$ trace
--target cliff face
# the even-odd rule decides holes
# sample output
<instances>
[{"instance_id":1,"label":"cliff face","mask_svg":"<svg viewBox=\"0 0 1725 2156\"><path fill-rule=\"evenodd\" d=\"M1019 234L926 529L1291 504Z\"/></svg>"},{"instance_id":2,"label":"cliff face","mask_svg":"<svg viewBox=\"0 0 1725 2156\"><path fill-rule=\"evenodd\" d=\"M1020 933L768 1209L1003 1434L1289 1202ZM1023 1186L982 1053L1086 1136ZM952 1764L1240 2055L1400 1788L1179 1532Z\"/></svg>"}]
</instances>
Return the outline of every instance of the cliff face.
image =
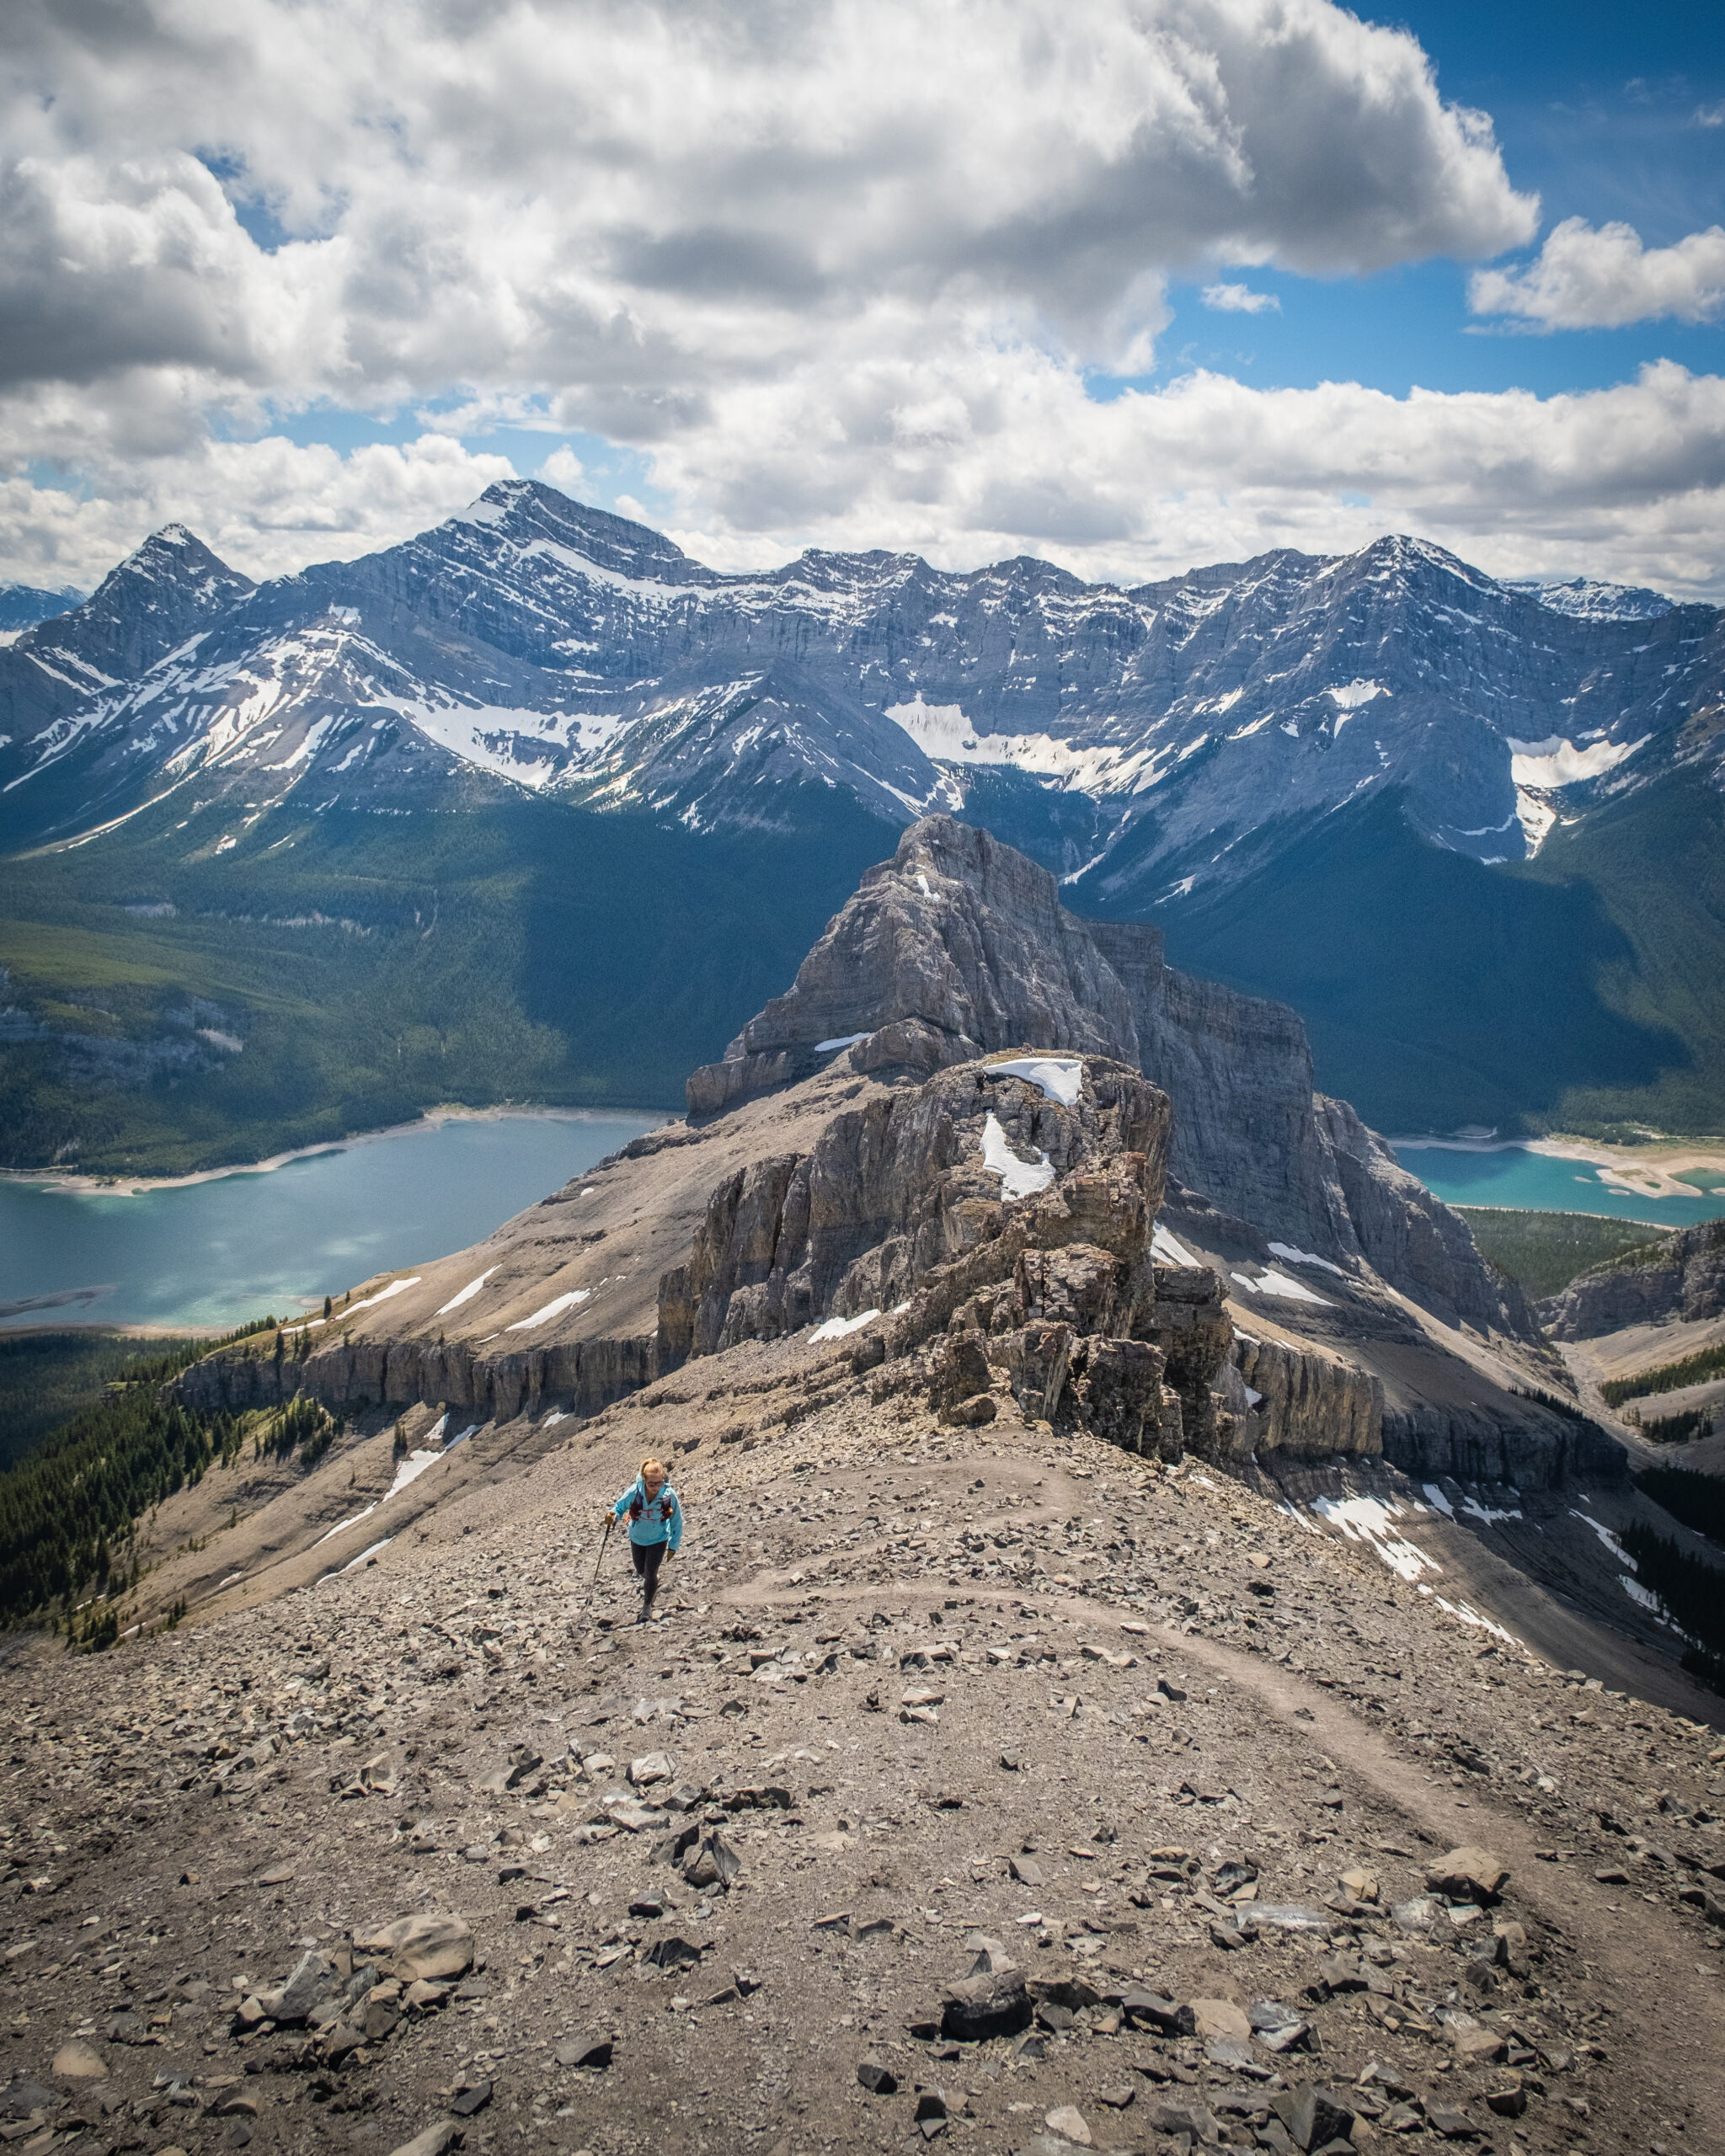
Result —
<instances>
[{"instance_id":1,"label":"cliff face","mask_svg":"<svg viewBox=\"0 0 1725 2156\"><path fill-rule=\"evenodd\" d=\"M893 860L867 871L855 894L803 963L792 989L767 1005L731 1043L722 1062L696 1070L686 1086L691 1115L708 1114L772 1086L805 1077L854 1042L852 1068L927 1073L996 1049L1027 1045L1139 1061L1128 993L1081 924L1063 910L1052 876L990 835L938 816L910 827Z\"/></svg>"},{"instance_id":2,"label":"cliff face","mask_svg":"<svg viewBox=\"0 0 1725 2156\"><path fill-rule=\"evenodd\" d=\"M234 1344L186 1372L178 1389L190 1403L236 1409L279 1403L302 1390L347 1412L426 1402L490 1421L555 1408L587 1416L690 1362L830 1321L853 1370L876 1372L879 1398L915 1393L964 1427L991 1420L1008 1397L1040 1422L1091 1431L1132 1452L1227 1459L1240 1432L1218 1380L1233 1343L1223 1280L1208 1266L1153 1262L1172 1118L1167 1097L1125 1064L1093 1056L962 1063L914 1085L815 1076L703 1132L672 1129L641 1140L467 1253L380 1289L322 1319ZM591 1225L572 1234L563 1216L573 1208ZM611 1284L625 1288L607 1310L598 1300Z\"/></svg>"},{"instance_id":3,"label":"cliff face","mask_svg":"<svg viewBox=\"0 0 1725 2156\"><path fill-rule=\"evenodd\" d=\"M186 1396L232 1409L283 1401L302 1388L345 1412L427 1402L481 1422L549 1409L588 1416L689 1364L828 1324L881 1396L920 1392L950 1420L985 1422L1009 1399L1035 1420L1100 1433L1129 1450L1238 1461L1389 1460L1414 1472L1546 1486L1579 1469L1607 1476L1615 1464L1574 1427L1531 1402L1519 1299L1497 1294L1462 1223L1413 1181L1346 1105L1314 1094L1306 1035L1293 1012L1170 969L1151 927L1086 924L1063 912L1051 877L990 836L936 818L908 832L895 861L873 871L781 995L690 1086L697 1114L637 1141L472 1249L349 1297L331 1315L238 1344L187 1373Z\"/></svg>"},{"instance_id":4,"label":"cliff face","mask_svg":"<svg viewBox=\"0 0 1725 2156\"><path fill-rule=\"evenodd\" d=\"M1311 1052L1302 1022L1290 1008L1183 974L1166 964L1160 931L1146 925L1086 922L1065 911L1049 873L985 833L937 815L908 828L892 861L871 870L800 968L794 985L741 1031L721 1062L697 1070L687 1083L690 1115L705 1118L844 1059L856 1071L916 1078L982 1054L1027 1045L1112 1056L1141 1069L1175 1103L1169 1166L1174 1178L1268 1235L1338 1263L1359 1262L1450 1321L1531 1337L1535 1328L1519 1291L1487 1271L1463 1221L1412 1178L1346 1105L1313 1094Z\"/></svg>"},{"instance_id":5,"label":"cliff face","mask_svg":"<svg viewBox=\"0 0 1725 2156\"><path fill-rule=\"evenodd\" d=\"M825 1317L899 1309L939 1267L1007 1235L1108 1241L1126 1272L1119 1299L1126 1319L1146 1293L1151 1226L1162 1200L1171 1113L1166 1097L1124 1065L1094 1059L1063 1064L1074 1098L1049 1098L1037 1083L977 1062L943 1072L918 1087L882 1092L832 1118L808 1154L773 1156L739 1171L714 1190L689 1262L660 1282L659 1342L663 1367L756 1337L776 1337ZM1132 1186L1129 1230L1073 1214L1094 1187L1124 1174Z\"/></svg>"},{"instance_id":6,"label":"cliff face","mask_svg":"<svg viewBox=\"0 0 1725 2156\"><path fill-rule=\"evenodd\" d=\"M1725 1220L1701 1224L1669 1237L1650 1262L1632 1267L1605 1267L1581 1276L1558 1296L1539 1305L1539 1314L1552 1339L1567 1342L1594 1338L1635 1325L1698 1321L1725 1315Z\"/></svg>"}]
</instances>

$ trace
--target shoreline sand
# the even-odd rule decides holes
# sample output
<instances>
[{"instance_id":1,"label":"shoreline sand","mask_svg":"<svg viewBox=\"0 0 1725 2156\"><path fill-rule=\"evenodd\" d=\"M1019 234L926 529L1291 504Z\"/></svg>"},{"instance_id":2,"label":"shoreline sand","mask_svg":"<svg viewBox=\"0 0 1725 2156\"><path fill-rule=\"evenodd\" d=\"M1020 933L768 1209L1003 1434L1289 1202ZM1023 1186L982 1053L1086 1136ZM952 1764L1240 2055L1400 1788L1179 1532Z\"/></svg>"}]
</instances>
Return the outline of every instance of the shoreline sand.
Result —
<instances>
[{"instance_id":1,"label":"shoreline sand","mask_svg":"<svg viewBox=\"0 0 1725 2156\"><path fill-rule=\"evenodd\" d=\"M1725 1193L1709 1193L1678 1179L1685 1172L1725 1176L1725 1140L1659 1139L1638 1147L1610 1146L1600 1142L1562 1137L1526 1139L1466 1139L1405 1136L1386 1139L1394 1150L1413 1148L1470 1153L1489 1153L1517 1150L1584 1163L1606 1171L1599 1177L1603 1187L1622 1195L1649 1198L1708 1199L1717 1195L1725 1209Z\"/></svg>"}]
</instances>

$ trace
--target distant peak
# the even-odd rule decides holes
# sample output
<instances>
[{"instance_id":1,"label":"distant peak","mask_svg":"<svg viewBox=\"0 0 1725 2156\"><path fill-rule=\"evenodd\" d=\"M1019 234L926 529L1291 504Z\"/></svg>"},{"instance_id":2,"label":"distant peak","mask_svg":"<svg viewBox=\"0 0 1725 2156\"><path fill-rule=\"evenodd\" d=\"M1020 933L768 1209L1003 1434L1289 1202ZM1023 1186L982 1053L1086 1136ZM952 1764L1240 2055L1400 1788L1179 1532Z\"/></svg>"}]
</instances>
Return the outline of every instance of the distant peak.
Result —
<instances>
[{"instance_id":1,"label":"distant peak","mask_svg":"<svg viewBox=\"0 0 1725 2156\"><path fill-rule=\"evenodd\" d=\"M119 600L122 593L136 591L140 584L169 588L193 597L199 605L229 603L253 589L252 580L222 562L196 534L176 520L152 532L105 577L88 604L93 607Z\"/></svg>"}]
</instances>

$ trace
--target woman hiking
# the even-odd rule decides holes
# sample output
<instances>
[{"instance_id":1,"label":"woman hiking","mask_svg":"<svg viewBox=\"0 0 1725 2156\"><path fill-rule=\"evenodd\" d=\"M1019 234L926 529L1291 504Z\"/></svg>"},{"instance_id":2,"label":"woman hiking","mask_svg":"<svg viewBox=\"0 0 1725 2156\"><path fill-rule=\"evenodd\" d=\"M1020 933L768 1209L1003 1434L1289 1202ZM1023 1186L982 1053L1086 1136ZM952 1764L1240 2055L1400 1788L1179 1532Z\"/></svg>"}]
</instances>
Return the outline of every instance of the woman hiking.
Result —
<instances>
[{"instance_id":1,"label":"woman hiking","mask_svg":"<svg viewBox=\"0 0 1725 2156\"><path fill-rule=\"evenodd\" d=\"M665 1465L655 1457L644 1459L637 1480L607 1511L608 1519L628 1519L631 1552L635 1571L643 1583L643 1598L638 1624L649 1622L658 1589L660 1566L666 1555L676 1556L683 1536L684 1514L676 1492L669 1484Z\"/></svg>"}]
</instances>

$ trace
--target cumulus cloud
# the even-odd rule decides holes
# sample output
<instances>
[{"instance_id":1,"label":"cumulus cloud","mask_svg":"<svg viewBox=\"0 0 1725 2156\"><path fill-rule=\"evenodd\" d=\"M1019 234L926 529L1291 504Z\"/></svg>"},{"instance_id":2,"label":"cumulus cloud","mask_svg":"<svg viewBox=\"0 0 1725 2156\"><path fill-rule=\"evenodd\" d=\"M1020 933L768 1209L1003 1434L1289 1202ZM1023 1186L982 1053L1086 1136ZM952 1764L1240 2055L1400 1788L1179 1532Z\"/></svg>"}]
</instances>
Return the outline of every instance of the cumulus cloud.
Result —
<instances>
[{"instance_id":1,"label":"cumulus cloud","mask_svg":"<svg viewBox=\"0 0 1725 2156\"><path fill-rule=\"evenodd\" d=\"M1399 524L1524 573L1575 567L1668 584L1717 574L1719 386L1660 370L1593 399L1382 398L1356 386L1263 393L1209 375L1103 401L1092 376L1149 371L1177 277L1236 312L1272 300L1228 273L1362 274L1439 253L1480 262L1533 243L1539 203L1510 183L1485 116L1445 102L1418 42L1324 0L9 0L0 88L0 574L88 581L154 523L180 516L254 574L382 545L435 520L509 467L464 446L499 424L599 437L638 451L684 542L724 566L780 559L803 543L911 546L954 564L1034 547L1091 574L1141 575L1274 544L1334 547ZM347 453L298 444L325 408L416 416L417 440ZM574 451L552 447L553 483L587 483Z\"/></svg>"},{"instance_id":2,"label":"cumulus cloud","mask_svg":"<svg viewBox=\"0 0 1725 2156\"><path fill-rule=\"evenodd\" d=\"M1426 536L1501 575L1589 573L1701 596L1725 584L1725 382L1661 361L1614 388L1543 398L1528 392L1390 395L1353 382L1263 392L1214 372L1192 373L1168 387L1092 401L1075 372L1023 350L975 351L940 371L889 367L852 385L841 426L824 383L766 384L729 396L709 423L660 451L654 476L678 500L674 533L692 552L737 567L783 558L783 538L761 543L762 502L784 505L798 543L900 547L964 566L1031 548L1086 574L1134 581L1285 546L1323 553L1364 544L1389 529Z\"/></svg>"},{"instance_id":3,"label":"cumulus cloud","mask_svg":"<svg viewBox=\"0 0 1725 2156\"><path fill-rule=\"evenodd\" d=\"M255 577L288 574L315 560L351 558L437 522L514 469L506 456L475 453L445 435L430 435L403 446L372 443L343 454L326 444L297 444L278 435L248 441L211 441L183 456L105 461L93 485L75 490L38 484L24 473L0 479L0 551L8 574L25 581L51 567L59 579L90 587L147 532L169 521L184 521L234 566Z\"/></svg>"},{"instance_id":4,"label":"cumulus cloud","mask_svg":"<svg viewBox=\"0 0 1725 2156\"><path fill-rule=\"evenodd\" d=\"M1258 291L1241 283L1217 282L1203 287L1200 296L1204 306L1213 311L1255 314L1268 311L1280 311L1280 302L1276 295Z\"/></svg>"},{"instance_id":5,"label":"cumulus cloud","mask_svg":"<svg viewBox=\"0 0 1725 2156\"><path fill-rule=\"evenodd\" d=\"M1647 249L1632 226L1615 221L1597 228L1574 216L1556 226L1535 262L1521 269L1479 270L1470 280L1469 304L1477 314L1518 316L1548 329L1617 327L1669 318L1696 323L1716 319L1725 308L1725 231L1717 224L1664 248Z\"/></svg>"},{"instance_id":6,"label":"cumulus cloud","mask_svg":"<svg viewBox=\"0 0 1725 2156\"><path fill-rule=\"evenodd\" d=\"M1216 262L1357 272L1442 252L1483 259L1531 237L1537 205L1510 186L1485 119L1443 102L1418 42L1314 0L839 0L692 10L672 0L523 0L484 10L407 0L148 0L69 10L50 0L13 0L0 104L12 152L0 177L0 382L82 381L155 366L199 371L211 391L393 398L469 383L480 394L552 387L665 425L717 382L913 312L937 337L980 314L1090 365L1144 364L1167 272Z\"/></svg>"}]
</instances>

